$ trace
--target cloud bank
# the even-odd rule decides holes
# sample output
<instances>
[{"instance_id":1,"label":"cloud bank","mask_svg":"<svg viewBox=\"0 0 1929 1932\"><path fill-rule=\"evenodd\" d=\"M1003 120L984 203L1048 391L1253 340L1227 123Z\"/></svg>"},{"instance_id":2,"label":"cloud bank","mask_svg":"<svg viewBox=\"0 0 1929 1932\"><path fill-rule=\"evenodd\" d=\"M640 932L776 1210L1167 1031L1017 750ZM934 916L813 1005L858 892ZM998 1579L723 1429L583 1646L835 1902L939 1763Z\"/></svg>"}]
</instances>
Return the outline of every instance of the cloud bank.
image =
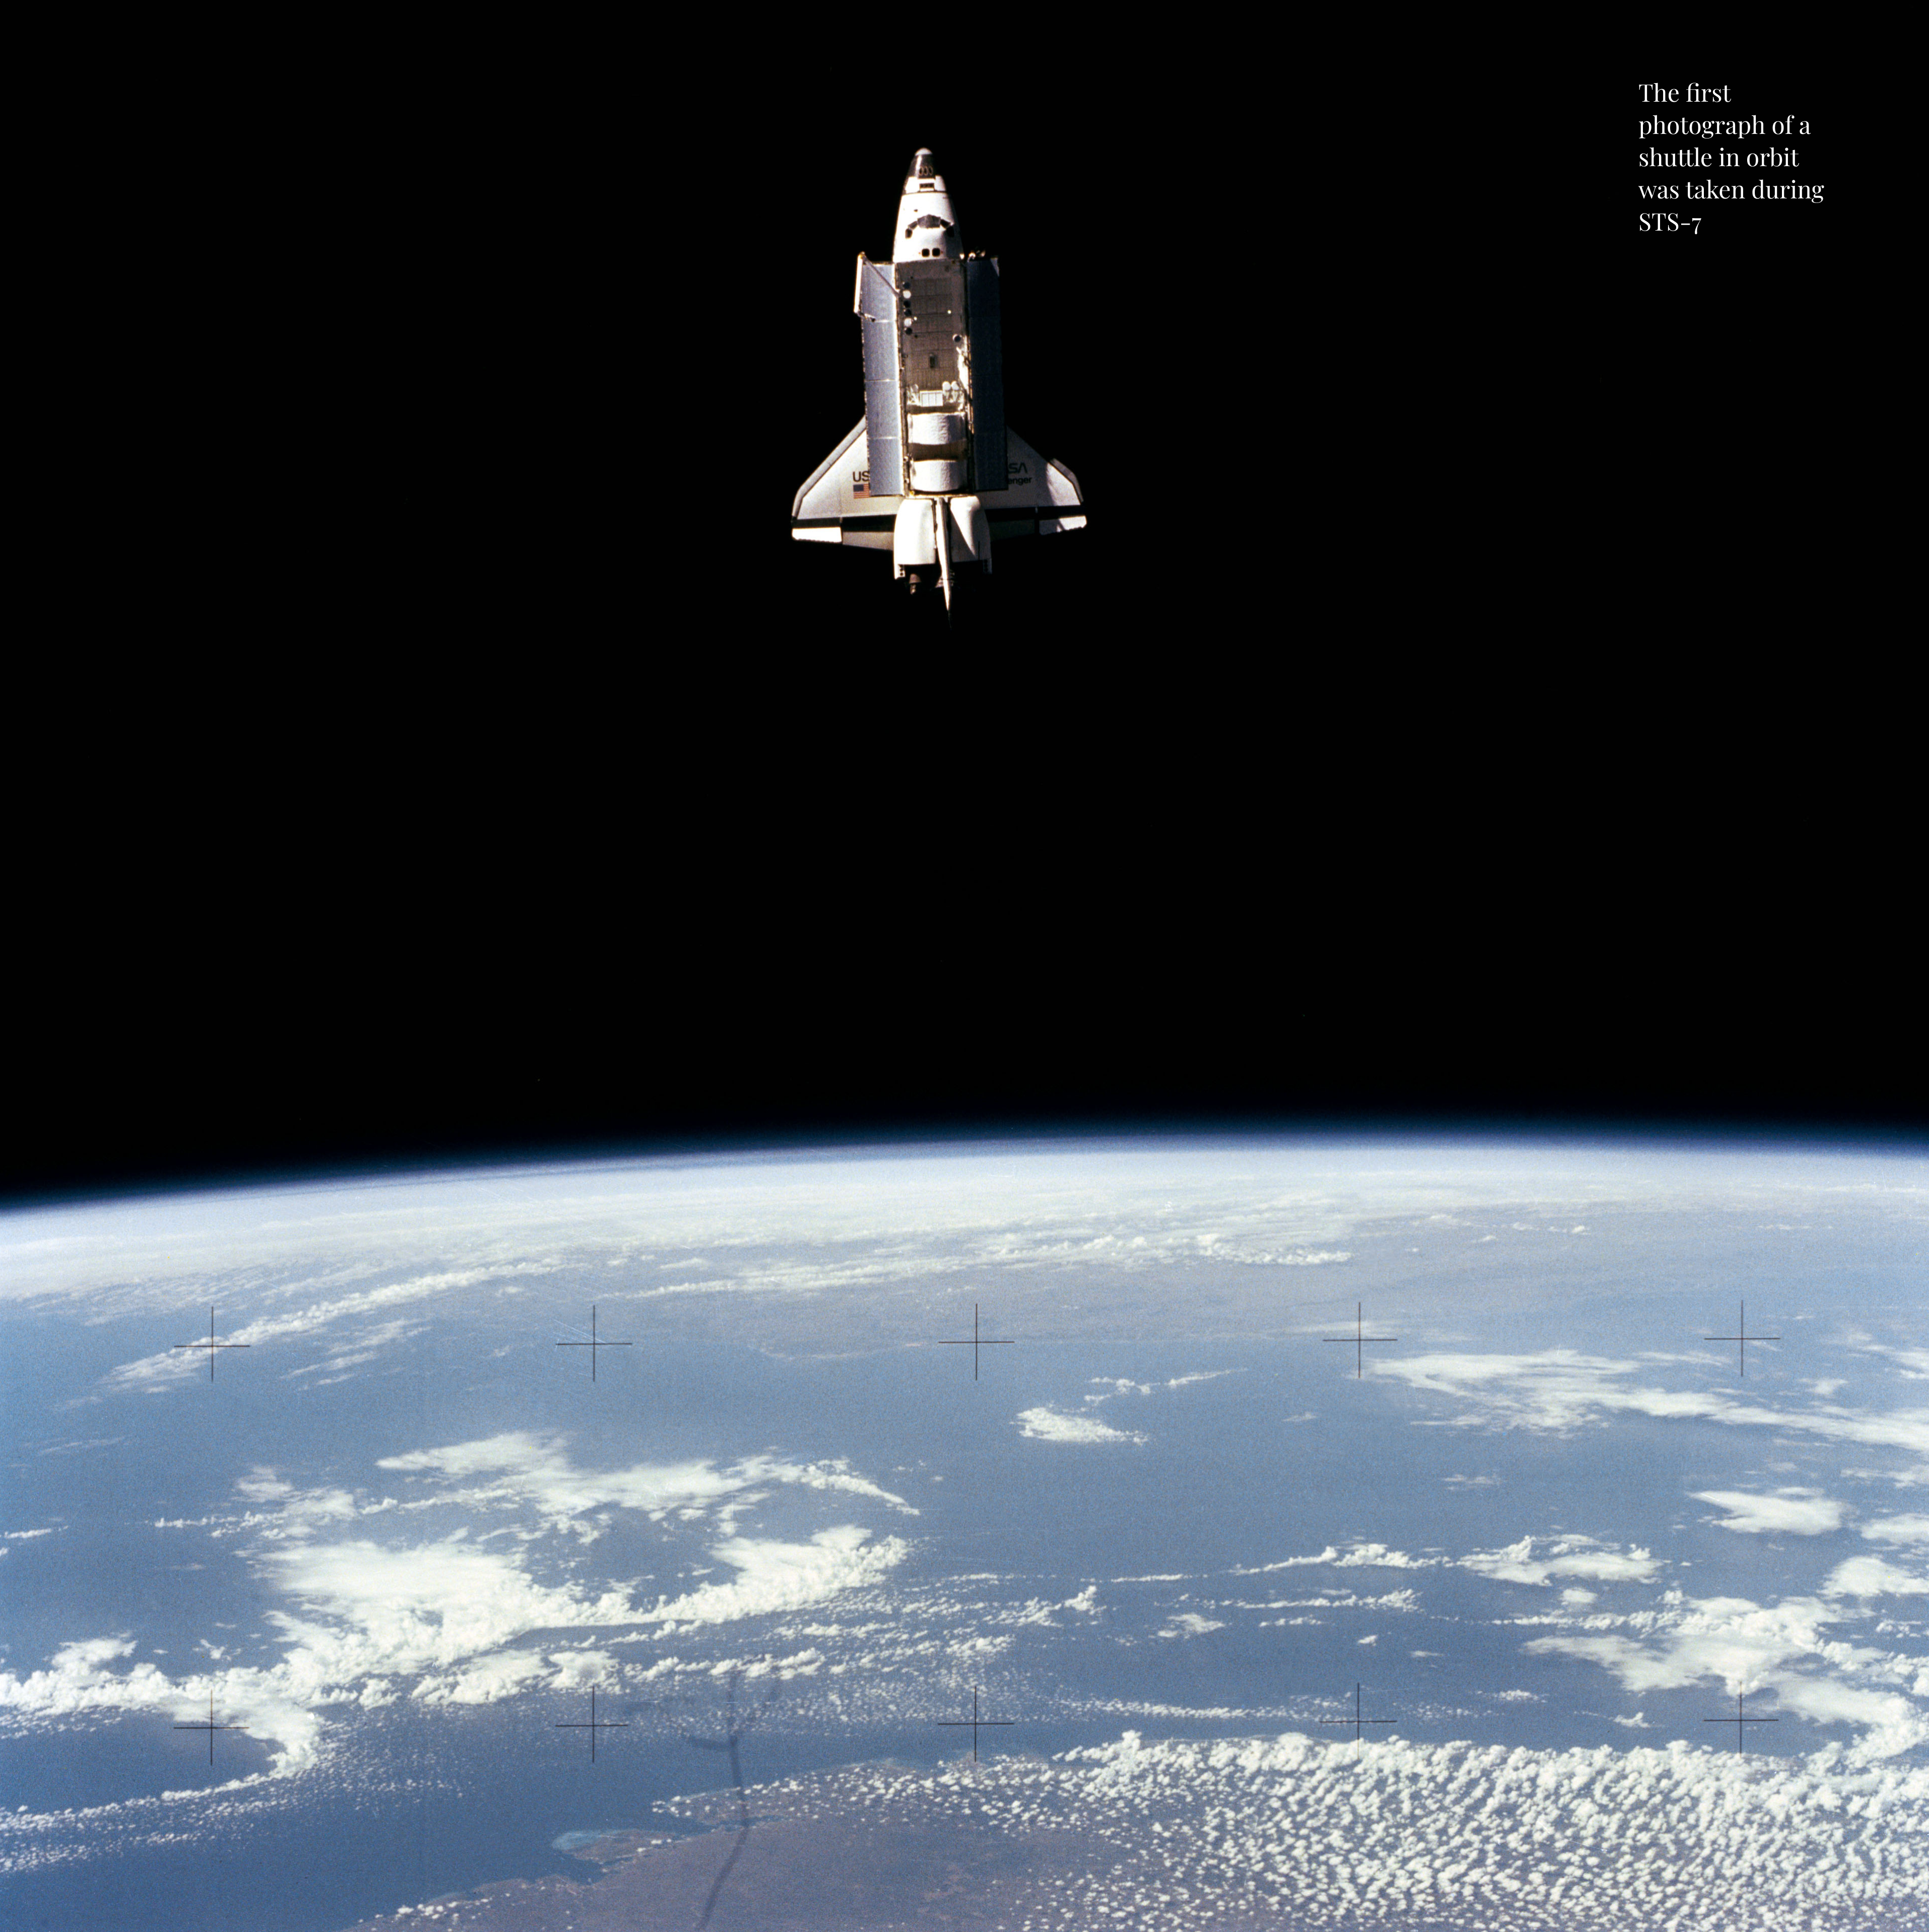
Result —
<instances>
[{"instance_id":1,"label":"cloud bank","mask_svg":"<svg viewBox=\"0 0 1929 1932\"><path fill-rule=\"evenodd\" d=\"M1532 1354L1442 1353L1384 1358L1374 1364L1376 1373L1462 1406L1450 1422L1455 1426L1528 1429L1563 1432L1603 1425L1616 1414L1630 1413L1670 1419L1703 1419L1732 1426L1760 1426L1811 1435L1826 1440L1894 1447L1929 1455L1929 1408L1869 1413L1828 1404L1782 1408L1747 1402L1721 1390L1628 1386L1624 1379L1650 1365L1558 1348Z\"/></svg>"},{"instance_id":2,"label":"cloud bank","mask_svg":"<svg viewBox=\"0 0 1929 1932\"><path fill-rule=\"evenodd\" d=\"M393 1498L370 1504L339 1488L301 1491L272 1468L258 1467L236 1485L251 1510L238 1524L217 1522L213 1534L250 1532L250 1564L289 1605L260 1613L281 1643L280 1662L171 1678L150 1660L128 1664L135 1646L125 1635L87 1637L62 1646L41 1671L0 1674L0 1708L48 1720L86 1712L179 1711L214 1694L218 1708L274 1749L273 1774L296 1773L316 1765L326 1740L320 1714L333 1707L375 1708L407 1697L428 1705L487 1704L533 1689L604 1682L579 1651L562 1652L529 1643L532 1634L573 1630L686 1630L809 1606L879 1581L909 1554L910 1544L848 1522L824 1528L802 1542L738 1534L733 1516L778 1484L874 1499L913 1515L910 1507L838 1461L798 1465L766 1454L721 1470L705 1462L590 1472L574 1467L562 1438L514 1432L386 1457L379 1466L430 1484L423 1505L496 1504L532 1511L544 1528L580 1530L585 1512L628 1508L654 1521L715 1522L707 1547L712 1564L734 1572L731 1580L640 1601L628 1584L541 1583L529 1573L530 1533L500 1545L463 1527L440 1538L408 1541L340 1532L371 1515L398 1520ZM218 1664L229 1647L203 1645Z\"/></svg>"},{"instance_id":3,"label":"cloud bank","mask_svg":"<svg viewBox=\"0 0 1929 1932\"><path fill-rule=\"evenodd\" d=\"M1845 1512L1844 1504L1808 1491L1786 1491L1770 1496L1736 1491L1717 1490L1691 1492L1697 1499L1710 1502L1726 1512L1718 1526L1744 1533L1782 1533L1814 1536L1832 1532L1840 1528Z\"/></svg>"},{"instance_id":4,"label":"cloud bank","mask_svg":"<svg viewBox=\"0 0 1929 1932\"><path fill-rule=\"evenodd\" d=\"M1692 1599L1670 1590L1660 1611L1624 1621L1636 1634L1565 1634L1533 1639L1523 1646L1531 1654L1563 1654L1583 1658L1613 1672L1631 1695L1703 1684L1730 1699L1742 1693L1760 1700L1760 1715L1790 1713L1820 1724L1848 1724L1862 1727L1841 1760L1850 1764L1870 1765L1929 1744L1929 1720L1912 1700L1929 1696L1929 1673L1918 1659L1846 1642L1832 1634L1830 1625L1857 1614L1810 1598L1790 1598L1767 1607L1739 1597Z\"/></svg>"},{"instance_id":5,"label":"cloud bank","mask_svg":"<svg viewBox=\"0 0 1929 1932\"><path fill-rule=\"evenodd\" d=\"M1498 1551L1471 1554L1460 1560L1461 1566L1498 1580L1545 1586L1556 1576L1567 1576L1610 1582L1652 1580L1661 1567L1660 1561L1639 1546L1624 1553L1607 1549L1584 1536L1570 1536L1550 1540L1529 1537ZM1548 1544L1546 1555L1537 1556L1534 1550L1541 1541Z\"/></svg>"},{"instance_id":6,"label":"cloud bank","mask_svg":"<svg viewBox=\"0 0 1929 1932\"><path fill-rule=\"evenodd\" d=\"M793 1820L995 1833L1036 1845L1056 1834L1079 1847L1075 1863L1047 1860L1004 1900L1010 1922L1208 1932L1264 1924L1312 1932L1445 1927L1624 1932L1634 1928L1736 1932L1899 1932L1929 1915L1929 1842L1919 1827L1929 1798L1929 1768L1852 1772L1688 1748L1550 1750L1389 1740L1360 1746L1290 1732L1276 1737L1150 1742L1130 1730L1117 1741L1038 1760L988 1755L980 1766L933 1777L876 1765L753 1786L749 1798L759 1815ZM685 1816L725 1822L730 1798L675 1800Z\"/></svg>"},{"instance_id":7,"label":"cloud bank","mask_svg":"<svg viewBox=\"0 0 1929 1932\"><path fill-rule=\"evenodd\" d=\"M1034 1439L1072 1444L1128 1443L1144 1444L1148 1438L1142 1432L1115 1429L1088 1416L1066 1414L1042 1406L1020 1412L1015 1420L1024 1436Z\"/></svg>"}]
</instances>

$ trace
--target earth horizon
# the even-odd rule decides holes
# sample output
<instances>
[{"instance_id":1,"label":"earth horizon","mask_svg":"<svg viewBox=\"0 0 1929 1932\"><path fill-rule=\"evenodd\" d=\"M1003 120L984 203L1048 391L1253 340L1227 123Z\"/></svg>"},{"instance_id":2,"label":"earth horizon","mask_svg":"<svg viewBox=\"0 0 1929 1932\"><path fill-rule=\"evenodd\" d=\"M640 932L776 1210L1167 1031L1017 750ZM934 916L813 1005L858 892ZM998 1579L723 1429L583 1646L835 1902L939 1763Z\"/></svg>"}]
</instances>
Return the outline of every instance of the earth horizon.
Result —
<instances>
[{"instance_id":1,"label":"earth horizon","mask_svg":"<svg viewBox=\"0 0 1929 1932\"><path fill-rule=\"evenodd\" d=\"M0 1910L16 1925L370 1932L374 1928L955 1928L1064 1932L1102 1927L1899 1928L1929 1920L1929 1160L1908 1149L1406 1136L961 1144L461 1169L14 1210L0 1219L8 1491L0 1538Z\"/></svg>"}]
</instances>

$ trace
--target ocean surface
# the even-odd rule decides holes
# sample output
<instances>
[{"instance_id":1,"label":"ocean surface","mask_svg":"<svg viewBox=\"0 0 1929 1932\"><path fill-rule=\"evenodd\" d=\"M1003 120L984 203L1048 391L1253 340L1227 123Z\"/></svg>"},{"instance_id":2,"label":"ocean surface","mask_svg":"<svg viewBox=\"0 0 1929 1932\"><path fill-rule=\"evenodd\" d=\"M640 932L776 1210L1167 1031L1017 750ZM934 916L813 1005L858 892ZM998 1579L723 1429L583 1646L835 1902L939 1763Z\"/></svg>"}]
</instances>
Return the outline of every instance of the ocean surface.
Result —
<instances>
[{"instance_id":1,"label":"ocean surface","mask_svg":"<svg viewBox=\"0 0 1929 1932\"><path fill-rule=\"evenodd\" d=\"M1481 1218L1414 1213L1279 1268L1208 1262L1118 1300L1102 1270L974 1268L964 1293L826 1292L754 1320L751 1294L671 1302L635 1264L546 1261L534 1284L364 1260L326 1278L254 1264L197 1272L201 1313L142 1288L0 1303L0 1381L8 1426L0 1581L0 1895L8 1925L316 1932L508 1876L592 1876L571 1834L692 1829L663 1803L728 1787L731 1725L746 1784L757 1784L859 1762L935 1766L979 1756L1050 1756L1118 1741L1278 1737L1557 1750L1670 1745L1787 1761L1854 1741L1875 1696L1902 1706L1922 1598L1906 1594L1916 1358L1857 1325L1906 1304L1920 1278L1920 1238L1855 1222L1802 1247L1768 1210L1524 1214L1512 1204ZM1633 1668L1637 1652L1705 1624L1721 1633L1706 1667ZM290 1673L307 1659L312 1761L290 1772ZM206 1331L210 1303L219 1332L254 1340L176 1374L170 1352ZM1870 1689L1812 1690L1826 1660L1882 1654ZM867 1237L838 1265L890 1277Z\"/></svg>"}]
</instances>

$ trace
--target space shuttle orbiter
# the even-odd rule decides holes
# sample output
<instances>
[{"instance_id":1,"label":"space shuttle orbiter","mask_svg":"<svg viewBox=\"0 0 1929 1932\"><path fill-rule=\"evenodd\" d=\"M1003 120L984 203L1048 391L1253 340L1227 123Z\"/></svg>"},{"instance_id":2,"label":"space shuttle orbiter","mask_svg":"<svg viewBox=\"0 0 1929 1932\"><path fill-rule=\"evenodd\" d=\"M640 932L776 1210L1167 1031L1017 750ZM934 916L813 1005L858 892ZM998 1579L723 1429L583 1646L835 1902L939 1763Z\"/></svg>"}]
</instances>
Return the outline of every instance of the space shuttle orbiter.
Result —
<instances>
[{"instance_id":1,"label":"space shuttle orbiter","mask_svg":"<svg viewBox=\"0 0 1929 1932\"><path fill-rule=\"evenodd\" d=\"M946 186L928 149L919 149L904 184L890 264L857 258L855 310L861 321L866 414L799 490L791 512L794 538L890 550L896 575L916 586L937 575L949 605L955 575L963 571L991 571L994 542L1083 528L1086 521L1076 478L1060 463L1045 460L1004 424L998 260L962 250Z\"/></svg>"}]
</instances>

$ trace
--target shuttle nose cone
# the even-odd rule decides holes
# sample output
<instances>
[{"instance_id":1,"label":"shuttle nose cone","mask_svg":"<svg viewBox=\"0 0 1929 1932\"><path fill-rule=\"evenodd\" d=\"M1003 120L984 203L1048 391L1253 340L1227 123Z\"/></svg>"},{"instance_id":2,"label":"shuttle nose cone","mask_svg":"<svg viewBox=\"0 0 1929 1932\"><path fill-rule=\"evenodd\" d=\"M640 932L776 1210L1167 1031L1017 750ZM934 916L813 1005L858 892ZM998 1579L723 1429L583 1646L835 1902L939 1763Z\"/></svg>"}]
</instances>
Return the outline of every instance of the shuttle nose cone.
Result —
<instances>
[{"instance_id":1,"label":"shuttle nose cone","mask_svg":"<svg viewBox=\"0 0 1929 1932\"><path fill-rule=\"evenodd\" d=\"M954 214L943 177L938 173L930 148L916 150L902 186L893 252L893 261L901 262L937 257L955 258L962 253L956 230Z\"/></svg>"}]
</instances>

